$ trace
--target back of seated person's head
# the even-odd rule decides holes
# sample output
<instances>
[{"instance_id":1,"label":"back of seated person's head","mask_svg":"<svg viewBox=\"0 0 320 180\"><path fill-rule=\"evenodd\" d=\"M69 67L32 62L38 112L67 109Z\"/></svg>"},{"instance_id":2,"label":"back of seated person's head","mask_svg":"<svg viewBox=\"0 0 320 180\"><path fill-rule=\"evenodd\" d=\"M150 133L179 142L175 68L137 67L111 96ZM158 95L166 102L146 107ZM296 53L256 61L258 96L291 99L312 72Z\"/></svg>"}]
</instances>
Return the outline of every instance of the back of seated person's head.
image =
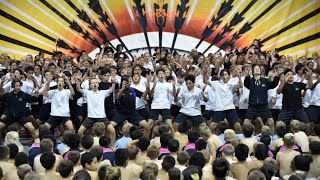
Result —
<instances>
[{"instance_id":1,"label":"back of seated person's head","mask_svg":"<svg viewBox=\"0 0 320 180\"><path fill-rule=\"evenodd\" d=\"M71 133L66 135L65 143L71 148L79 148L80 140L80 136L78 134L74 133Z\"/></svg>"},{"instance_id":2,"label":"back of seated person's head","mask_svg":"<svg viewBox=\"0 0 320 180\"><path fill-rule=\"evenodd\" d=\"M181 178L181 171L177 168L174 167L168 170L168 172L169 180L180 180Z\"/></svg>"},{"instance_id":3,"label":"back of seated person's head","mask_svg":"<svg viewBox=\"0 0 320 180\"><path fill-rule=\"evenodd\" d=\"M138 152L139 154L139 149L135 146L130 146L127 148L128 152L128 156L129 160L135 160L137 156Z\"/></svg>"},{"instance_id":4,"label":"back of seated person's head","mask_svg":"<svg viewBox=\"0 0 320 180\"><path fill-rule=\"evenodd\" d=\"M234 146L230 144L228 144L224 146L223 151L223 155L226 156L234 156L235 150Z\"/></svg>"},{"instance_id":5,"label":"back of seated person's head","mask_svg":"<svg viewBox=\"0 0 320 180\"><path fill-rule=\"evenodd\" d=\"M179 151L177 158L177 162L181 165L186 165L189 160L189 153L186 151L181 151L180 153Z\"/></svg>"},{"instance_id":6,"label":"back of seated person's head","mask_svg":"<svg viewBox=\"0 0 320 180\"><path fill-rule=\"evenodd\" d=\"M300 131L305 132L306 132L306 124L304 122L300 122Z\"/></svg>"},{"instance_id":7,"label":"back of seated person's head","mask_svg":"<svg viewBox=\"0 0 320 180\"><path fill-rule=\"evenodd\" d=\"M159 125L155 125L152 130L152 136L157 137L161 136L160 135L158 129L159 129Z\"/></svg>"},{"instance_id":8,"label":"back of seated person's head","mask_svg":"<svg viewBox=\"0 0 320 180\"><path fill-rule=\"evenodd\" d=\"M18 133L14 131L9 131L11 132L7 132L5 138L5 143L6 145L13 144L18 144L19 142L19 135Z\"/></svg>"},{"instance_id":9,"label":"back of seated person's head","mask_svg":"<svg viewBox=\"0 0 320 180\"><path fill-rule=\"evenodd\" d=\"M246 179L251 180L266 180L266 178L264 174L258 169L254 169L250 170L248 174L248 178Z\"/></svg>"},{"instance_id":10,"label":"back of seated person's head","mask_svg":"<svg viewBox=\"0 0 320 180\"><path fill-rule=\"evenodd\" d=\"M105 147L103 148L108 148L110 145L111 139L109 137L105 136L101 136L99 139L99 142L100 146Z\"/></svg>"},{"instance_id":11,"label":"back of seated person's head","mask_svg":"<svg viewBox=\"0 0 320 180\"><path fill-rule=\"evenodd\" d=\"M96 165L91 163L97 162L95 160L96 158L94 154L90 152L86 152L82 154L81 157L80 162L83 168L84 169L94 171L98 170L96 168L98 167L94 167L91 165Z\"/></svg>"},{"instance_id":12,"label":"back of seated person's head","mask_svg":"<svg viewBox=\"0 0 320 180\"><path fill-rule=\"evenodd\" d=\"M175 165L175 159L171 156L167 155L169 156L165 156L161 165L162 165L162 169L166 171L170 170L169 169L174 167Z\"/></svg>"},{"instance_id":13,"label":"back of seated person's head","mask_svg":"<svg viewBox=\"0 0 320 180\"><path fill-rule=\"evenodd\" d=\"M220 178L227 176L228 170L229 172L230 165L228 161L224 158L219 158L215 160L212 165L212 171L216 178L217 177L222 177Z\"/></svg>"},{"instance_id":14,"label":"back of seated person's head","mask_svg":"<svg viewBox=\"0 0 320 180\"><path fill-rule=\"evenodd\" d=\"M106 128L103 122L98 122L93 125L93 130L94 134L96 137L100 137L104 135L105 133L105 128Z\"/></svg>"},{"instance_id":15,"label":"back of seated person's head","mask_svg":"<svg viewBox=\"0 0 320 180\"><path fill-rule=\"evenodd\" d=\"M309 144L310 154L313 155L320 155L320 142L318 141L311 141Z\"/></svg>"},{"instance_id":16,"label":"back of seated person's head","mask_svg":"<svg viewBox=\"0 0 320 180\"><path fill-rule=\"evenodd\" d=\"M56 158L52 152L44 152L46 153L42 153L41 157L40 155L40 160L41 164L46 170L50 170L54 165L56 160Z\"/></svg>"},{"instance_id":17,"label":"back of seated person's head","mask_svg":"<svg viewBox=\"0 0 320 180\"><path fill-rule=\"evenodd\" d=\"M315 135L320 137L320 124L315 124L314 127L314 131Z\"/></svg>"},{"instance_id":18,"label":"back of seated person's head","mask_svg":"<svg viewBox=\"0 0 320 180\"><path fill-rule=\"evenodd\" d=\"M144 136L140 138L137 144L139 149L139 150L143 152L147 150L150 144L150 139Z\"/></svg>"},{"instance_id":19,"label":"back of seated person's head","mask_svg":"<svg viewBox=\"0 0 320 180\"><path fill-rule=\"evenodd\" d=\"M28 172L32 171L32 169L30 165L28 164L23 164L18 167L17 168L17 174L20 180L24 180L25 177Z\"/></svg>"},{"instance_id":20,"label":"back of seated person's head","mask_svg":"<svg viewBox=\"0 0 320 180\"><path fill-rule=\"evenodd\" d=\"M250 138L250 136L251 138L254 132L254 126L251 124L244 124L242 128L243 133L244 137Z\"/></svg>"},{"instance_id":21,"label":"back of seated person's head","mask_svg":"<svg viewBox=\"0 0 320 180\"><path fill-rule=\"evenodd\" d=\"M224 132L224 139L226 142L230 142L232 140L236 138L235 133L235 131L231 129L226 129Z\"/></svg>"},{"instance_id":22,"label":"back of seated person's head","mask_svg":"<svg viewBox=\"0 0 320 180\"><path fill-rule=\"evenodd\" d=\"M203 139L197 139L195 143L195 149L198 151L200 151L207 148L207 142Z\"/></svg>"},{"instance_id":23,"label":"back of seated person's head","mask_svg":"<svg viewBox=\"0 0 320 180\"><path fill-rule=\"evenodd\" d=\"M49 128L45 125L40 125L38 131L40 141L45 138L43 137L48 134L51 134L51 132Z\"/></svg>"},{"instance_id":24,"label":"back of seated person's head","mask_svg":"<svg viewBox=\"0 0 320 180\"><path fill-rule=\"evenodd\" d=\"M148 170L147 169L152 171L156 178L158 175L159 168L157 164L153 162L144 162L142 166L143 171L144 170Z\"/></svg>"},{"instance_id":25,"label":"back of seated person's head","mask_svg":"<svg viewBox=\"0 0 320 180\"><path fill-rule=\"evenodd\" d=\"M160 135L167 132L168 134L169 130L170 130L168 125L164 124L160 125L158 128L158 132Z\"/></svg>"},{"instance_id":26,"label":"back of seated person's head","mask_svg":"<svg viewBox=\"0 0 320 180\"><path fill-rule=\"evenodd\" d=\"M313 161L312 157L307 155L299 155L295 156L291 163L291 167L293 171L298 170L308 172L310 168L310 165Z\"/></svg>"},{"instance_id":27,"label":"back of seated person's head","mask_svg":"<svg viewBox=\"0 0 320 180\"><path fill-rule=\"evenodd\" d=\"M271 139L270 135L262 135L260 138L260 142L261 142L266 145L269 146L271 142Z\"/></svg>"},{"instance_id":28,"label":"back of seated person's head","mask_svg":"<svg viewBox=\"0 0 320 180\"><path fill-rule=\"evenodd\" d=\"M178 132L180 133L187 134L187 133L189 130L189 126L185 123L180 123L178 126Z\"/></svg>"},{"instance_id":29,"label":"back of seated person's head","mask_svg":"<svg viewBox=\"0 0 320 180\"><path fill-rule=\"evenodd\" d=\"M291 133L286 133L283 138L284 145L289 148L291 148L294 144L295 139L293 134Z\"/></svg>"},{"instance_id":30,"label":"back of seated person's head","mask_svg":"<svg viewBox=\"0 0 320 180\"><path fill-rule=\"evenodd\" d=\"M40 180L41 178L39 174L33 171L28 172L25 176L24 179L25 180Z\"/></svg>"},{"instance_id":31,"label":"back of seated person's head","mask_svg":"<svg viewBox=\"0 0 320 180\"><path fill-rule=\"evenodd\" d=\"M7 161L5 160L9 159L10 155L10 151L9 147L8 147L4 145L0 145L0 161Z\"/></svg>"},{"instance_id":32,"label":"back of seated person's head","mask_svg":"<svg viewBox=\"0 0 320 180\"><path fill-rule=\"evenodd\" d=\"M74 165L72 161L70 160L63 160L61 161L60 161L58 165L57 170L62 177L65 178L69 177L73 171Z\"/></svg>"},{"instance_id":33,"label":"back of seated person's head","mask_svg":"<svg viewBox=\"0 0 320 180\"><path fill-rule=\"evenodd\" d=\"M23 164L27 164L29 163L28 159L28 155L27 154L23 152L19 152L15 157L15 163L14 163L16 167L18 167Z\"/></svg>"},{"instance_id":34,"label":"back of seated person's head","mask_svg":"<svg viewBox=\"0 0 320 180\"><path fill-rule=\"evenodd\" d=\"M137 140L141 138L142 136L143 138L143 132L139 131L141 130L137 130L133 132L130 134L130 136L132 139L133 140Z\"/></svg>"},{"instance_id":35,"label":"back of seated person's head","mask_svg":"<svg viewBox=\"0 0 320 180\"><path fill-rule=\"evenodd\" d=\"M86 149L87 150L88 150L93 146L94 140L92 135L84 135L81 139L81 144L82 148Z\"/></svg>"},{"instance_id":36,"label":"back of seated person's head","mask_svg":"<svg viewBox=\"0 0 320 180\"><path fill-rule=\"evenodd\" d=\"M178 152L179 148L179 141L175 139L174 140L173 138L169 140L168 145L168 150L171 152Z\"/></svg>"},{"instance_id":37,"label":"back of seated person's head","mask_svg":"<svg viewBox=\"0 0 320 180\"><path fill-rule=\"evenodd\" d=\"M139 176L141 180L155 180L157 179L152 170L148 169L143 169L141 173L140 172L140 176Z\"/></svg>"},{"instance_id":38,"label":"back of seated person's head","mask_svg":"<svg viewBox=\"0 0 320 180\"><path fill-rule=\"evenodd\" d=\"M132 133L136 132L134 131L139 131L140 130L139 126L135 125L132 125L129 130L129 134L132 139Z\"/></svg>"},{"instance_id":39,"label":"back of seated person's head","mask_svg":"<svg viewBox=\"0 0 320 180\"><path fill-rule=\"evenodd\" d=\"M204 126L200 128L199 131L200 135L205 138L209 138L212 134L210 128L208 126Z\"/></svg>"},{"instance_id":40,"label":"back of seated person's head","mask_svg":"<svg viewBox=\"0 0 320 180\"><path fill-rule=\"evenodd\" d=\"M45 134L47 135L44 135L42 140L45 139L50 139L53 143L53 148L57 147L56 146L56 137L55 139L54 135L50 134Z\"/></svg>"},{"instance_id":41,"label":"back of seated person's head","mask_svg":"<svg viewBox=\"0 0 320 180\"><path fill-rule=\"evenodd\" d=\"M54 151L53 150L53 147L54 145L51 139L45 138L47 139L43 139L40 144L40 147L41 153L50 152Z\"/></svg>"},{"instance_id":42,"label":"back of seated person's head","mask_svg":"<svg viewBox=\"0 0 320 180\"><path fill-rule=\"evenodd\" d=\"M192 130L188 132L188 139L189 143L195 143L198 138L199 140L200 135L198 131L197 131Z\"/></svg>"},{"instance_id":43,"label":"back of seated person's head","mask_svg":"<svg viewBox=\"0 0 320 180\"><path fill-rule=\"evenodd\" d=\"M235 147L242 143L242 140L239 138L235 138L231 140L231 145Z\"/></svg>"},{"instance_id":44,"label":"back of seated person's head","mask_svg":"<svg viewBox=\"0 0 320 180\"><path fill-rule=\"evenodd\" d=\"M263 165L260 169L263 174L265 175L266 179L267 180L271 180L271 178L275 175L276 171L276 167L275 167L270 164L263 164Z\"/></svg>"},{"instance_id":45,"label":"back of seated person's head","mask_svg":"<svg viewBox=\"0 0 320 180\"><path fill-rule=\"evenodd\" d=\"M65 130L63 133L62 137L61 142L64 143L66 142L66 138L67 138L69 137L65 135L72 133L74 133L70 130Z\"/></svg>"},{"instance_id":46,"label":"back of seated person's head","mask_svg":"<svg viewBox=\"0 0 320 180\"><path fill-rule=\"evenodd\" d=\"M202 153L206 161L206 164L209 163L211 157L210 152L206 149L202 149L200 152Z\"/></svg>"},{"instance_id":47,"label":"back of seated person's head","mask_svg":"<svg viewBox=\"0 0 320 180\"><path fill-rule=\"evenodd\" d=\"M117 180L121 178L121 172L119 168L113 167L109 165L107 166L103 166L99 168L98 173L98 177L101 179L113 180ZM102 167L105 167L105 171L103 172L107 173L103 176L102 171L104 168ZM100 175L99 173L100 171ZM103 178L104 177L106 178Z\"/></svg>"},{"instance_id":48,"label":"back of seated person's head","mask_svg":"<svg viewBox=\"0 0 320 180\"><path fill-rule=\"evenodd\" d=\"M90 150L90 152L94 154L94 155L97 159L98 162L102 160L103 156L103 148L101 146L97 145L93 146Z\"/></svg>"},{"instance_id":49,"label":"back of seated person's head","mask_svg":"<svg viewBox=\"0 0 320 180\"><path fill-rule=\"evenodd\" d=\"M127 123L123 125L122 129L121 133L122 131L123 136L128 137L130 136L129 131L130 133L130 129L133 125L131 123Z\"/></svg>"},{"instance_id":50,"label":"back of seated person's head","mask_svg":"<svg viewBox=\"0 0 320 180\"><path fill-rule=\"evenodd\" d=\"M269 135L270 136L271 135L271 131L270 127L265 125L266 126L262 126L261 133L263 135Z\"/></svg>"},{"instance_id":51,"label":"back of seated person's head","mask_svg":"<svg viewBox=\"0 0 320 180\"><path fill-rule=\"evenodd\" d=\"M91 177L89 173L85 170L81 170L77 171L74 175L72 180L91 180Z\"/></svg>"},{"instance_id":52,"label":"back of seated person's head","mask_svg":"<svg viewBox=\"0 0 320 180\"><path fill-rule=\"evenodd\" d=\"M189 159L189 166L193 165L196 166L197 166L202 169L205 165L206 164L206 160L204 156L201 152L196 152L192 154Z\"/></svg>"},{"instance_id":53,"label":"back of seated person's head","mask_svg":"<svg viewBox=\"0 0 320 180\"><path fill-rule=\"evenodd\" d=\"M10 144L6 145L9 147L9 155L10 153L9 158L11 159L15 159L16 155L18 154L19 150L18 146L15 144Z\"/></svg>"},{"instance_id":54,"label":"back of seated person's head","mask_svg":"<svg viewBox=\"0 0 320 180\"><path fill-rule=\"evenodd\" d=\"M296 120L292 120L290 123L290 127L292 132L299 132L300 130L300 121Z\"/></svg>"},{"instance_id":55,"label":"back of seated person's head","mask_svg":"<svg viewBox=\"0 0 320 180\"><path fill-rule=\"evenodd\" d=\"M127 163L128 157L129 159L129 154L127 149L125 149L119 148L121 149L117 149L115 152L115 162L116 166L120 166L125 167Z\"/></svg>"},{"instance_id":56,"label":"back of seated person's head","mask_svg":"<svg viewBox=\"0 0 320 180\"><path fill-rule=\"evenodd\" d=\"M305 179L302 174L299 174L298 173L290 175L289 179L287 180L305 180Z\"/></svg>"},{"instance_id":57,"label":"back of seated person's head","mask_svg":"<svg viewBox=\"0 0 320 180\"><path fill-rule=\"evenodd\" d=\"M166 132L164 134L163 132L160 136L160 141L161 147L167 148L168 146L169 140L172 139L172 135L170 133Z\"/></svg>"},{"instance_id":58,"label":"back of seated person's head","mask_svg":"<svg viewBox=\"0 0 320 180\"><path fill-rule=\"evenodd\" d=\"M260 144L256 145L256 146L254 150L254 154L258 161L259 160L263 160L267 158L268 156L269 149L268 146L267 146L264 144Z\"/></svg>"},{"instance_id":59,"label":"back of seated person's head","mask_svg":"<svg viewBox=\"0 0 320 180\"><path fill-rule=\"evenodd\" d=\"M222 122L218 122L217 127L218 130L220 134L223 134L225 131L226 130L229 128L229 124L227 122L221 121Z\"/></svg>"},{"instance_id":60,"label":"back of seated person's head","mask_svg":"<svg viewBox=\"0 0 320 180\"><path fill-rule=\"evenodd\" d=\"M202 169L196 166L190 166L188 167L182 172L183 180L188 180L201 179L202 177Z\"/></svg>"},{"instance_id":61,"label":"back of seated person's head","mask_svg":"<svg viewBox=\"0 0 320 180\"><path fill-rule=\"evenodd\" d=\"M80 152L78 151L70 151L68 154L68 160L71 160L75 166L76 165L79 163L80 157Z\"/></svg>"},{"instance_id":62,"label":"back of seated person's head","mask_svg":"<svg viewBox=\"0 0 320 180\"><path fill-rule=\"evenodd\" d=\"M155 146L149 146L147 150L147 156L152 160L157 159L158 158L160 153L158 148Z\"/></svg>"},{"instance_id":63,"label":"back of seated person's head","mask_svg":"<svg viewBox=\"0 0 320 180\"><path fill-rule=\"evenodd\" d=\"M239 145L235 147L235 155L239 162L240 161L245 161L248 156L249 150L248 146L244 144L239 144Z\"/></svg>"},{"instance_id":64,"label":"back of seated person's head","mask_svg":"<svg viewBox=\"0 0 320 180\"><path fill-rule=\"evenodd\" d=\"M274 168L276 171L277 166L277 162L274 158L268 157L263 161L263 165L270 166Z\"/></svg>"},{"instance_id":65,"label":"back of seated person's head","mask_svg":"<svg viewBox=\"0 0 320 180\"><path fill-rule=\"evenodd\" d=\"M280 126L276 127L276 134L280 137L278 138L283 138L287 131L285 126Z\"/></svg>"}]
</instances>

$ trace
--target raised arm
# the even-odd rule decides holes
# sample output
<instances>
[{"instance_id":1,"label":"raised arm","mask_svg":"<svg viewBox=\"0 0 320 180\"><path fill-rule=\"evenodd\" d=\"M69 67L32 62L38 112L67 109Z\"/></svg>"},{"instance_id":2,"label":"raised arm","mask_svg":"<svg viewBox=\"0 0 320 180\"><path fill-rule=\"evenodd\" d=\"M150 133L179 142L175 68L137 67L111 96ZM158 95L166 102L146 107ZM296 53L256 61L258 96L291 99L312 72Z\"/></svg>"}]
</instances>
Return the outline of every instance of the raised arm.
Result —
<instances>
[{"instance_id":1,"label":"raised arm","mask_svg":"<svg viewBox=\"0 0 320 180\"><path fill-rule=\"evenodd\" d=\"M122 94L126 87L127 83L126 81L123 81L121 87L120 91L116 94L116 99L120 100L119 99L121 98Z\"/></svg>"},{"instance_id":2,"label":"raised arm","mask_svg":"<svg viewBox=\"0 0 320 180\"><path fill-rule=\"evenodd\" d=\"M71 83L70 82L69 78L66 76L65 75L65 80L69 88L71 95L72 96L76 95L75 94L75 92Z\"/></svg>"},{"instance_id":3,"label":"raised arm","mask_svg":"<svg viewBox=\"0 0 320 180\"><path fill-rule=\"evenodd\" d=\"M285 85L287 81L288 77L285 77L281 82L281 83L277 89L277 94L281 94Z\"/></svg>"},{"instance_id":4,"label":"raised arm","mask_svg":"<svg viewBox=\"0 0 320 180\"><path fill-rule=\"evenodd\" d=\"M78 79L76 83L77 91L82 94L83 94L83 89L82 91L81 87L80 83L81 83L79 79Z\"/></svg>"}]
</instances>

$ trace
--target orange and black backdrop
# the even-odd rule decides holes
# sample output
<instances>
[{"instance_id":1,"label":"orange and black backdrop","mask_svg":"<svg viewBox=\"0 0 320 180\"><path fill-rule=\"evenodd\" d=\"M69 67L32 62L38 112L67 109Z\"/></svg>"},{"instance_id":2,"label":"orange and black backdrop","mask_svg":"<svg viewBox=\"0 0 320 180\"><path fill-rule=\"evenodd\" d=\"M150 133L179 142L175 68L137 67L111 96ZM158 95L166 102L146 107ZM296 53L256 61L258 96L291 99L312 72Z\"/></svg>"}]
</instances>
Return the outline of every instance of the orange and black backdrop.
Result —
<instances>
[{"instance_id":1,"label":"orange and black backdrop","mask_svg":"<svg viewBox=\"0 0 320 180\"><path fill-rule=\"evenodd\" d=\"M27 54L37 54L41 50L50 55L56 49L74 57L83 50L89 53L101 46L104 41L110 41L112 46L121 44L129 51L141 48L151 48L159 46L173 49L188 50L197 46L199 51L207 53L214 52L219 48L224 49L233 41L238 48L247 48L255 38L260 39L263 45L263 51L277 47L281 54L300 55L308 48L311 53L320 50L320 0L99 0L0 0L1 19L0 24L0 52L6 52L11 56L18 58Z\"/></svg>"}]
</instances>

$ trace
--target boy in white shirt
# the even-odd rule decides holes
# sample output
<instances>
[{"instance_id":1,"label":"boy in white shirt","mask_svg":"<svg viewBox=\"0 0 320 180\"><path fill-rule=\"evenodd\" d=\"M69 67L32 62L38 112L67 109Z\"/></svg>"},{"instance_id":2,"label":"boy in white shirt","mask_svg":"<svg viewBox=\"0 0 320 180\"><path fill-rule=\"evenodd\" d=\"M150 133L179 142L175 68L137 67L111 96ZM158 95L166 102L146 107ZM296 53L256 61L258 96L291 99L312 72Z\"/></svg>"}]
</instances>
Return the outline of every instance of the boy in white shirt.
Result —
<instances>
[{"instance_id":1,"label":"boy in white shirt","mask_svg":"<svg viewBox=\"0 0 320 180\"><path fill-rule=\"evenodd\" d=\"M199 88L195 87L195 78L193 75L189 75L185 77L186 86L187 84L187 89L183 88L184 89L178 89L177 93L174 99L177 103L178 99L182 99L182 109L181 107L180 112L178 115L175 120L175 123L179 124L180 123L186 123L187 120L190 119L196 124L200 126L206 126L206 125L203 118L201 114L200 99L202 99L206 102L208 100L203 91Z\"/></svg>"},{"instance_id":2,"label":"boy in white shirt","mask_svg":"<svg viewBox=\"0 0 320 180\"><path fill-rule=\"evenodd\" d=\"M51 81L52 81L52 77L50 77L46 84L44 89L43 92L43 96L52 99L51 106L51 112L50 114L51 116L48 121L44 124L49 127L49 128L58 126L62 123L66 126L68 130L74 130L73 124L70 118L69 100L75 93L73 88L67 76L63 76L65 77L60 77L59 76L57 86L58 84L58 89L53 90L49 90ZM69 88L70 89L64 89L65 84L66 82Z\"/></svg>"},{"instance_id":3,"label":"boy in white shirt","mask_svg":"<svg viewBox=\"0 0 320 180\"><path fill-rule=\"evenodd\" d=\"M115 86L115 81L112 81L112 85L110 89L108 90L98 90L99 84L98 80L96 79L91 79L89 82L91 90L82 90L80 86L80 82L78 80L77 86L77 90L85 97L86 97L88 105L88 113L87 117L83 122L78 131L78 135L82 136L85 130L93 126L94 123L99 122L103 122L107 128L111 140L111 144L113 147L115 140L115 131L113 127L110 123L106 116L104 102L105 98L109 96L114 90Z\"/></svg>"},{"instance_id":4,"label":"boy in white shirt","mask_svg":"<svg viewBox=\"0 0 320 180\"><path fill-rule=\"evenodd\" d=\"M165 120L166 124L168 124L170 128L172 135L175 132L173 126L170 111L170 94L175 97L176 91L175 85L176 81L173 81L172 84L169 83L165 81L165 70L161 68L156 71L158 81L155 77L154 79L154 83L153 84L149 86L152 87L150 93L150 97L152 98L151 109L148 122L150 127L154 127L154 121L159 119L158 118L160 114L161 115L163 120Z\"/></svg>"}]
</instances>

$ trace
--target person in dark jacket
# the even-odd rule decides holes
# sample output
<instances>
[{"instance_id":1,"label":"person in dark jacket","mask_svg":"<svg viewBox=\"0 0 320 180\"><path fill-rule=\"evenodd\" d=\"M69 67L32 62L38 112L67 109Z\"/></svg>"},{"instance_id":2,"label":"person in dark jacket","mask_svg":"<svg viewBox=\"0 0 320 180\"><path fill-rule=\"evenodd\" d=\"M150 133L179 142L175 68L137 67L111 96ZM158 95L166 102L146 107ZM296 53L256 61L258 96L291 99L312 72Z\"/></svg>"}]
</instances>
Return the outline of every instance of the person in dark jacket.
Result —
<instances>
[{"instance_id":1,"label":"person in dark jacket","mask_svg":"<svg viewBox=\"0 0 320 180\"><path fill-rule=\"evenodd\" d=\"M268 80L267 78L261 77L261 71L260 66L256 64L256 65L253 66L253 77L250 77L251 72L246 72L245 71L246 75L244 82L244 86L248 89L250 90L249 99L249 105L248 109L246 113L246 118L244 122L245 123L250 123L252 119L255 119L256 117L260 117L264 119L267 119L267 123L270 128L271 132L274 133L274 122L269 108L268 107L268 90L271 89L275 88L278 86L279 82L278 72L276 72L273 81ZM271 71L271 73L275 73L273 72Z\"/></svg>"},{"instance_id":2,"label":"person in dark jacket","mask_svg":"<svg viewBox=\"0 0 320 180\"><path fill-rule=\"evenodd\" d=\"M7 127L15 122L19 123L29 130L33 138L35 138L35 129L31 122L27 119L26 113L26 104L28 103L37 102L38 100L38 93L39 89L35 87L35 92L36 96L32 96L28 94L21 91L21 89L22 83L20 79L14 79L11 83L11 85L13 89L13 91L8 93L2 94L0 97L0 102L4 102L8 104L7 105L6 118L1 122L0 123L0 130L5 127ZM2 80L0 83L0 87L1 93L3 92L2 87Z\"/></svg>"}]
</instances>

